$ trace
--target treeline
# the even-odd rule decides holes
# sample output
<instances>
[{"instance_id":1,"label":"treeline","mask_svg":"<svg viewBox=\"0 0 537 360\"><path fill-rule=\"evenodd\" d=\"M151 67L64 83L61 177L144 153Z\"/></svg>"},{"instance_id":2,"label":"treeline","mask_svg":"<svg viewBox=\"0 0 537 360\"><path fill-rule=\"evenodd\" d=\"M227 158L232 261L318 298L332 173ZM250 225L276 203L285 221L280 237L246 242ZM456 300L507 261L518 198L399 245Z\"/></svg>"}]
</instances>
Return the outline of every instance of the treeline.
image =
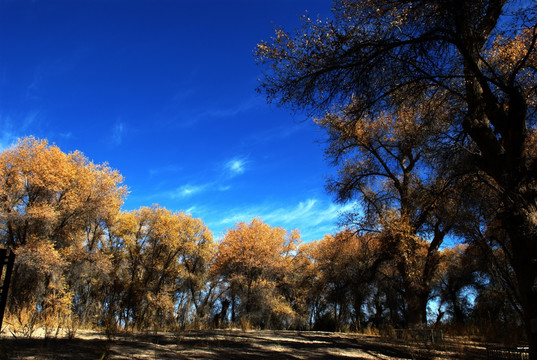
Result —
<instances>
[{"instance_id":1,"label":"treeline","mask_svg":"<svg viewBox=\"0 0 537 360\"><path fill-rule=\"evenodd\" d=\"M404 226L387 228L380 232L368 233L348 229L314 242L302 243L299 232L270 226L257 217L248 223L240 222L217 243L202 221L182 212L174 213L156 205L132 211L121 211L122 202L127 193L121 175L106 165L95 165L78 152L68 154L42 140L26 137L0 155L0 244L16 252L6 325L28 331L44 325L47 329L86 327L113 330L169 330L185 328L230 327L285 329L347 330L359 331L368 328L404 327L425 325L425 321L415 324L416 301L426 304L421 319L429 319L430 325L451 327L460 331L468 329L487 335L495 335L520 327L520 311L513 274L503 250L480 245L480 240L436 250L431 256L430 242L416 237L404 236L405 242L386 241L400 237L406 231ZM414 298L408 296L409 289L420 289L419 296Z\"/></svg>"}]
</instances>

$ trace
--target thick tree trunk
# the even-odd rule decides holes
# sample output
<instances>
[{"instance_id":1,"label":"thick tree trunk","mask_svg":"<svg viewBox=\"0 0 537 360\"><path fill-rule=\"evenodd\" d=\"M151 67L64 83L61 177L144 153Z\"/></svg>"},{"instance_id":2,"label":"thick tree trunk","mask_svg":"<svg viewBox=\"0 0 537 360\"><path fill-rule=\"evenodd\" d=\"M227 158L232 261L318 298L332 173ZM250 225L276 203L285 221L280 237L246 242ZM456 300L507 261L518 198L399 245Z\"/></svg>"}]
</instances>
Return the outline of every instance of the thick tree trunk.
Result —
<instances>
[{"instance_id":1,"label":"thick tree trunk","mask_svg":"<svg viewBox=\"0 0 537 360\"><path fill-rule=\"evenodd\" d=\"M450 298L452 303L453 309L453 320L456 325L463 325L465 321L465 317L464 312L459 301L457 294L455 291L450 291Z\"/></svg>"},{"instance_id":2,"label":"thick tree trunk","mask_svg":"<svg viewBox=\"0 0 537 360\"><path fill-rule=\"evenodd\" d=\"M537 359L537 227L535 223L537 219L537 211L524 209L521 214L520 210L511 210L509 214L504 214L502 219L503 225L508 233L510 239L512 250L512 265L515 272L518 284L520 302L523 312L523 317L530 350L533 354L531 359Z\"/></svg>"},{"instance_id":3,"label":"thick tree trunk","mask_svg":"<svg viewBox=\"0 0 537 360\"><path fill-rule=\"evenodd\" d=\"M408 287L405 292L405 300L407 307L407 320L408 328L412 329L417 328L424 327L427 323L427 314L428 291L419 290L412 287Z\"/></svg>"},{"instance_id":4,"label":"thick tree trunk","mask_svg":"<svg viewBox=\"0 0 537 360\"><path fill-rule=\"evenodd\" d=\"M517 87L513 87L505 94L509 101L507 111L500 111L503 105L492 95L492 91L482 82L467 80L468 116L462 124L465 130L475 142L482 153L476 166L487 173L498 185L498 194L502 200L500 217L502 226L509 236L509 243L511 251L510 262L516 274L526 331L531 352L537 354L537 178L534 160L523 150L528 137L527 126L527 106L526 99ZM478 73L479 56L469 48L464 71L471 77ZM530 359L537 359L537 355L533 355ZM495 124L493 128L490 124L491 120Z\"/></svg>"},{"instance_id":5,"label":"thick tree trunk","mask_svg":"<svg viewBox=\"0 0 537 360\"><path fill-rule=\"evenodd\" d=\"M234 293L231 297L231 320L232 324L236 324L236 301Z\"/></svg>"}]
</instances>

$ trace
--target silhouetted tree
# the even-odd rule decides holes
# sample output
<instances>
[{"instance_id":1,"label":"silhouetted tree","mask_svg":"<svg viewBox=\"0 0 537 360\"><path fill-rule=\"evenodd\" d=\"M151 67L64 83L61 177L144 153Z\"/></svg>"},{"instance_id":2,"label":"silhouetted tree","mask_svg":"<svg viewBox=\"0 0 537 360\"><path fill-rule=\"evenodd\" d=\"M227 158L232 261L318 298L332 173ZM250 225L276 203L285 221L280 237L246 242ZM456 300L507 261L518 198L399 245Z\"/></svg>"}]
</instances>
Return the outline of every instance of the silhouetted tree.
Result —
<instances>
[{"instance_id":1,"label":"silhouetted tree","mask_svg":"<svg viewBox=\"0 0 537 360\"><path fill-rule=\"evenodd\" d=\"M279 28L271 42L258 44L258 57L268 70L260 88L273 100L322 113L336 104L346 108L352 105L354 120L393 118L401 110L412 106L415 99L436 101L439 93L443 107L450 109L450 124L453 130L442 141L453 149L465 148L467 161L495 191L501 203L497 216L508 237L513 256L509 259L517 278L526 331L532 352L537 353L537 292L535 286L537 279L537 164L535 150L535 119L537 64L537 29L536 6L533 2L519 3L502 0L461 1L455 0L396 2L385 0L371 0L361 1L346 0L335 2L333 20L325 21L305 19L301 31L292 36Z\"/></svg>"}]
</instances>

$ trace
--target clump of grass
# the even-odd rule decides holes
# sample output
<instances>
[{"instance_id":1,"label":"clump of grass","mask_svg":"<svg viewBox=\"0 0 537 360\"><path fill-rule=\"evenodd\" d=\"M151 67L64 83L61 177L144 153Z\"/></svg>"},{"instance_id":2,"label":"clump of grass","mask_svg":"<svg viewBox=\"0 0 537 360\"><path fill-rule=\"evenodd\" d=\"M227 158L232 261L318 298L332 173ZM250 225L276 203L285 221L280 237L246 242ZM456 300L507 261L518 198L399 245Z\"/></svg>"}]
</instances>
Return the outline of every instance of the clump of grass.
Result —
<instances>
[{"instance_id":1,"label":"clump of grass","mask_svg":"<svg viewBox=\"0 0 537 360\"><path fill-rule=\"evenodd\" d=\"M243 331L252 330L254 329L254 327L251 322L249 318L241 318L240 323L240 327Z\"/></svg>"},{"instance_id":2,"label":"clump of grass","mask_svg":"<svg viewBox=\"0 0 537 360\"><path fill-rule=\"evenodd\" d=\"M371 336L377 336L381 335L382 331L375 327L371 326L367 326L363 328L362 328L360 332L361 334Z\"/></svg>"}]
</instances>

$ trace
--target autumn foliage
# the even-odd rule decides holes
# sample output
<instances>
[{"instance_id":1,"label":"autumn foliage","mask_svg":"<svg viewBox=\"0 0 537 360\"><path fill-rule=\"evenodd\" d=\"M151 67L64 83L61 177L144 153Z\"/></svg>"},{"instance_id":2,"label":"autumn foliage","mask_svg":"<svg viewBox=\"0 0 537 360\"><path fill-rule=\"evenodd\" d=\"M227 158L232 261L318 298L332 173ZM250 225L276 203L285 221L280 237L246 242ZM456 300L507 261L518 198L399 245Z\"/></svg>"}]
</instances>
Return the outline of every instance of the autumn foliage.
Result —
<instances>
[{"instance_id":1,"label":"autumn foliage","mask_svg":"<svg viewBox=\"0 0 537 360\"><path fill-rule=\"evenodd\" d=\"M120 174L105 164L95 164L78 152L66 154L46 141L26 137L0 155L0 244L17 253L8 311L9 327L29 335L40 325L51 335L59 328L102 327L108 330L152 330L219 327L376 331L404 328L442 327L454 333L467 333L493 340L525 337L535 357L537 346L537 86L537 9L534 4L495 0L463 1L448 0L434 1L339 0L334 2L333 17L325 20L304 17L295 33L277 28L272 39L257 44L256 59L265 72L259 88L271 101L307 112L327 135L326 156L338 170L327 182L327 189L338 202L357 205L342 218L343 230L311 242L302 242L299 231L274 227L257 218L237 224L216 241L201 219L155 205L128 212L121 209L127 190Z\"/></svg>"},{"instance_id":2,"label":"autumn foliage","mask_svg":"<svg viewBox=\"0 0 537 360\"><path fill-rule=\"evenodd\" d=\"M360 207L345 222L360 234L379 233L383 256L399 277L405 322L411 327L426 326L429 300L436 294L437 275L442 269L442 248L447 240L474 245L486 259L483 264L494 264L500 271L486 271L485 284L502 288L512 312L502 311L516 323L521 319L533 359L537 353L537 238L536 234L537 162L535 149L536 99L537 20L535 3L493 0L465 1L432 1L340 0L334 2L332 17L326 19L303 17L299 28L292 31L277 28L272 39L258 44L256 56L265 73L258 88L269 100L318 117L317 121L329 134L327 154L339 171L328 183L328 188L340 202L359 201ZM452 300L453 314L459 323L465 312ZM479 294L475 300L485 301Z\"/></svg>"},{"instance_id":3,"label":"autumn foliage","mask_svg":"<svg viewBox=\"0 0 537 360\"><path fill-rule=\"evenodd\" d=\"M217 242L202 221L182 212L173 212L157 205L123 212L121 206L127 190L119 173L105 165L95 165L78 152L67 154L43 140L26 137L0 155L1 193L0 241L2 246L13 249L17 255L6 324L10 331L20 331L30 337L37 327L44 327L49 337L61 329L75 330L79 327L104 328L108 331L129 330L167 330L208 327L315 329L336 331L408 326L412 318L409 294L421 296L426 307L435 298L438 309L429 309L428 318L437 325L451 324L455 330L471 324L482 327L486 336L496 336L489 325L500 320L488 317L490 308L503 315L506 329L515 323L520 311L512 272L500 248L491 254L480 251L478 239L474 245L433 250L412 221L413 212L402 217L401 211L372 212L368 224L377 226L378 231L364 233L351 227L313 242L303 243L299 231L273 227L258 218L238 223ZM504 304L496 294L510 293L512 302ZM473 305L466 299L470 291L476 294ZM491 257L499 266L489 266ZM416 184L408 191L419 191ZM413 209L414 202L403 209Z\"/></svg>"},{"instance_id":4,"label":"autumn foliage","mask_svg":"<svg viewBox=\"0 0 537 360\"><path fill-rule=\"evenodd\" d=\"M282 228L273 228L256 217L250 224L239 222L234 229L229 229L223 240L219 245L217 254L211 270L227 285L226 295L232 303L232 322L238 318L252 326L259 327L288 326L292 324L294 315L292 300L288 295L289 278L293 272L293 262L300 240L298 231L288 232Z\"/></svg>"}]
</instances>

